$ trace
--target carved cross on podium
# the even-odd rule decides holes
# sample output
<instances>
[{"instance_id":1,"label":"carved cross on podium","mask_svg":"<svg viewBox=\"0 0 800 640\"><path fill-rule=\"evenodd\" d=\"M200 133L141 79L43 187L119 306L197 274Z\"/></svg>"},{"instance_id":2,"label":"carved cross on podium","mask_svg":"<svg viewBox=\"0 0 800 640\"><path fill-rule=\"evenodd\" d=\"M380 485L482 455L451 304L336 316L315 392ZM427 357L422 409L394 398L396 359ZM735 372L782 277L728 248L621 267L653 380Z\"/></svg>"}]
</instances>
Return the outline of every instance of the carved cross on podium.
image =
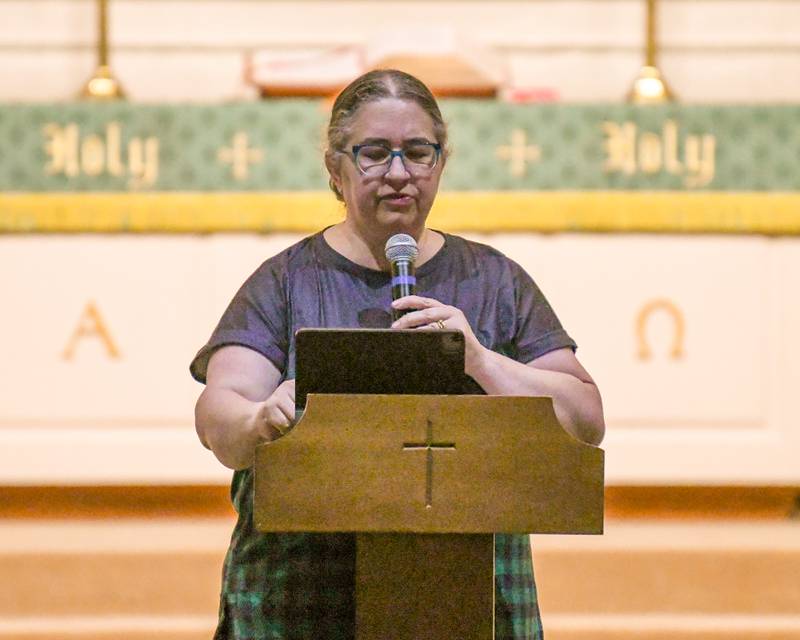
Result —
<instances>
[{"instance_id":1,"label":"carved cross on podium","mask_svg":"<svg viewBox=\"0 0 800 640\"><path fill-rule=\"evenodd\" d=\"M450 442L442 443L433 442L433 426L432 422L429 418L427 421L427 429L426 442L420 443L403 443L403 451L426 451L426 508L432 508L433 480L433 454L435 450L456 451L455 443Z\"/></svg>"},{"instance_id":2,"label":"carved cross on podium","mask_svg":"<svg viewBox=\"0 0 800 640\"><path fill-rule=\"evenodd\" d=\"M570 533L597 533L602 531L603 481L603 452L568 435L556 419L550 398L456 395L311 394L304 416L285 437L257 446L256 526L267 532L343 532L415 534ZM492 424L491 438L481 426Z\"/></svg>"}]
</instances>

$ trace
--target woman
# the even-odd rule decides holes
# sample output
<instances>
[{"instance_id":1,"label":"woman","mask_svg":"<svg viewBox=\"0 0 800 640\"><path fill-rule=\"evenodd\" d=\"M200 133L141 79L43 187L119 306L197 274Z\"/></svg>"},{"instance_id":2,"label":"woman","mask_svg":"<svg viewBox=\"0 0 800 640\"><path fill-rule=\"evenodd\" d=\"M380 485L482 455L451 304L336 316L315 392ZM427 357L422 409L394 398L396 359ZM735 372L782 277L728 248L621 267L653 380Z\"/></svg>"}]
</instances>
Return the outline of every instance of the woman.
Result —
<instances>
[{"instance_id":1,"label":"woman","mask_svg":"<svg viewBox=\"0 0 800 640\"><path fill-rule=\"evenodd\" d=\"M225 564L218 638L253 639L345 639L353 637L354 536L347 534L259 534L252 525L252 464L255 445L282 436L294 420L294 332L301 327L390 327L398 329L459 329L466 335L466 372L489 394L552 396L558 421L572 434L588 443L600 443L604 429L600 396L592 380L574 356L575 344L562 328L540 290L518 265L489 247L426 228L426 222L447 158L447 133L436 100L419 80L400 71L382 70L364 74L341 92L332 109L325 160L332 190L345 206L345 220L300 242L263 263L237 292L212 336L192 362L192 375L207 384L196 405L196 428L201 441L225 465L235 470L231 491L239 516ZM527 640L542 637L527 536L497 535L496 638ZM418 243L417 290L421 293L391 302L390 269L383 252L386 239L397 232L409 233ZM392 324L390 306L407 312Z\"/></svg>"}]
</instances>

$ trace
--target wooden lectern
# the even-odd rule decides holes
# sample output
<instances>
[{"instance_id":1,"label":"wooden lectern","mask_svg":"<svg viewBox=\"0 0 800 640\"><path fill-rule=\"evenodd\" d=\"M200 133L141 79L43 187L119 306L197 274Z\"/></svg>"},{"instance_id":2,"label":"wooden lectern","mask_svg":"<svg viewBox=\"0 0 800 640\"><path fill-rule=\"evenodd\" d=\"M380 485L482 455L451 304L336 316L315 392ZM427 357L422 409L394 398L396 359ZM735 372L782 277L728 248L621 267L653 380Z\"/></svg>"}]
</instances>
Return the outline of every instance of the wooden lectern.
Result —
<instances>
[{"instance_id":1,"label":"wooden lectern","mask_svg":"<svg viewBox=\"0 0 800 640\"><path fill-rule=\"evenodd\" d=\"M491 640L494 636L494 533L565 533L602 534L604 451L576 440L557 423L550 398L430 395L309 394L305 414L288 435L257 448L255 467L255 523L264 532L356 532L356 640Z\"/></svg>"}]
</instances>

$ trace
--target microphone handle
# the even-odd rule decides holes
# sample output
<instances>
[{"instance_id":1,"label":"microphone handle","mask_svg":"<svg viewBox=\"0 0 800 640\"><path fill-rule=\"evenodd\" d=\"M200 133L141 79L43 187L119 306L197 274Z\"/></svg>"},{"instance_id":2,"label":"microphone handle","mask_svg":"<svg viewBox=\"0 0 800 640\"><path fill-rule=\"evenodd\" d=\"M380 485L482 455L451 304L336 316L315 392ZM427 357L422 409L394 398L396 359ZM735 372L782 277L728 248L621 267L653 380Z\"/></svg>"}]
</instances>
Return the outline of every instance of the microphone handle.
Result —
<instances>
[{"instance_id":1,"label":"microphone handle","mask_svg":"<svg viewBox=\"0 0 800 640\"><path fill-rule=\"evenodd\" d=\"M407 260L398 260L391 263L391 270L392 300L396 300L406 296L415 294L416 286L416 278L413 263ZM398 310L392 309L392 320L394 321L413 310Z\"/></svg>"}]
</instances>

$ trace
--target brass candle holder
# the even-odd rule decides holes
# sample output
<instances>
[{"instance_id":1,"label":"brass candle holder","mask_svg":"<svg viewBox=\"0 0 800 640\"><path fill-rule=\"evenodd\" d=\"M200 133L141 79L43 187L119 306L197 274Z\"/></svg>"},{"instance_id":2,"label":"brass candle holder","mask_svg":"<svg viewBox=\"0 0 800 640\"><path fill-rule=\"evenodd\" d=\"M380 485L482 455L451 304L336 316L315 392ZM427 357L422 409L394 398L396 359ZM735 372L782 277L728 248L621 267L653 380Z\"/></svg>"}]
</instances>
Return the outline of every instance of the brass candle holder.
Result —
<instances>
[{"instance_id":1,"label":"brass candle holder","mask_svg":"<svg viewBox=\"0 0 800 640\"><path fill-rule=\"evenodd\" d=\"M125 94L119 82L111 71L108 61L108 45L107 0L97 0L98 16L98 66L94 73L81 90L80 97L86 99L107 100L125 99Z\"/></svg>"},{"instance_id":2,"label":"brass candle holder","mask_svg":"<svg viewBox=\"0 0 800 640\"><path fill-rule=\"evenodd\" d=\"M646 38L645 63L641 68L627 97L628 101L637 104L659 104L675 100L674 94L662 76L656 64L657 53L656 30L656 0L646 0Z\"/></svg>"}]
</instances>

